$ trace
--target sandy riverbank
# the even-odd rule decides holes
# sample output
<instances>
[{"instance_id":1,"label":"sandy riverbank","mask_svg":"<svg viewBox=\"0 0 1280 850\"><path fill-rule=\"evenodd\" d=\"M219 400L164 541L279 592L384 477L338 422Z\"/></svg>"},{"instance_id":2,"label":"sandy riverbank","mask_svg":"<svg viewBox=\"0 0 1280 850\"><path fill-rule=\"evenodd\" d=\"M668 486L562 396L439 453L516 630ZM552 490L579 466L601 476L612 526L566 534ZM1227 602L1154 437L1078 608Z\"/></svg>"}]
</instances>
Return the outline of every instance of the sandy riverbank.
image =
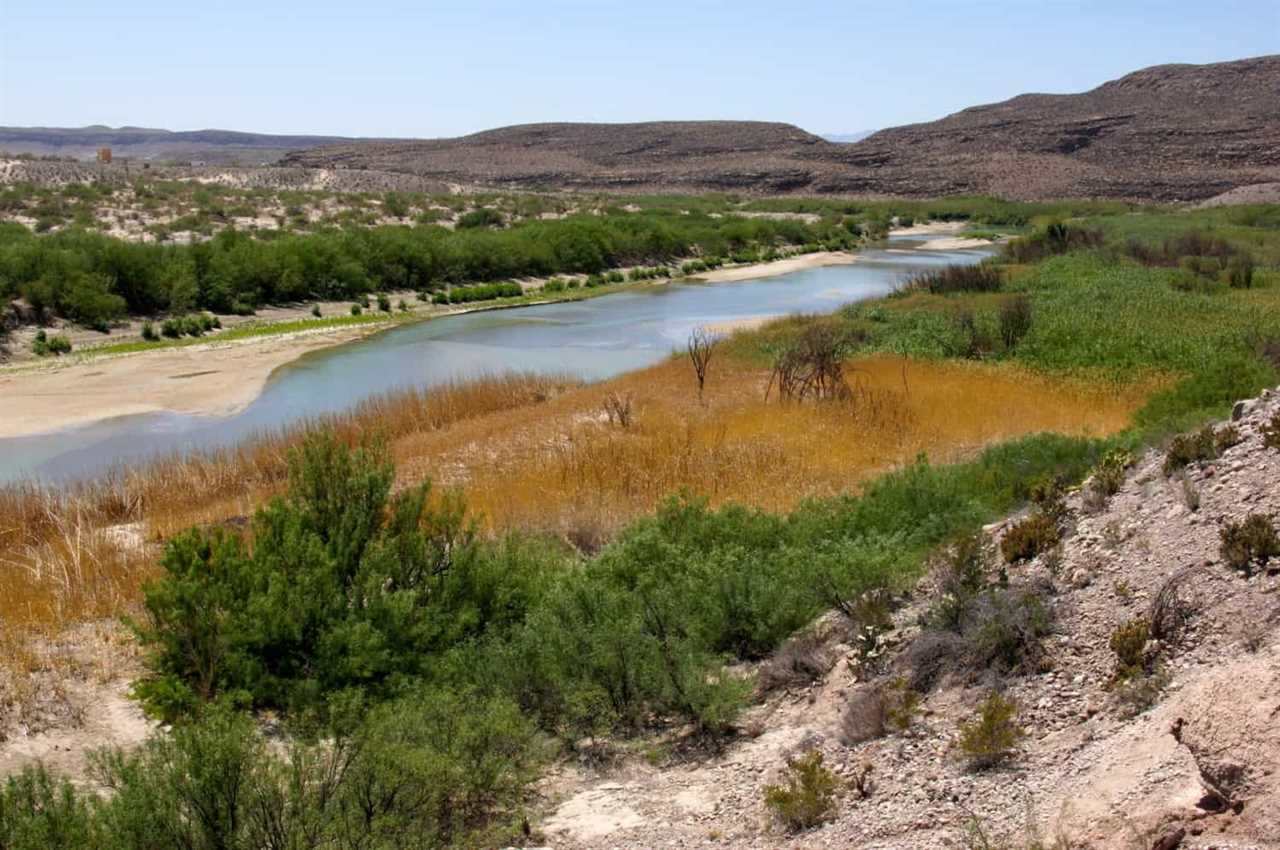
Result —
<instances>
[{"instance_id":1,"label":"sandy riverbank","mask_svg":"<svg viewBox=\"0 0 1280 850\"><path fill-rule=\"evenodd\" d=\"M707 282L731 282L772 277L809 269L827 266L851 264L860 261L860 255L850 252L820 252L791 257L767 263L727 268L723 268L697 274L695 279Z\"/></svg>"},{"instance_id":2,"label":"sandy riverbank","mask_svg":"<svg viewBox=\"0 0 1280 850\"><path fill-rule=\"evenodd\" d=\"M159 349L116 357L102 357L68 365L0 372L0 395L5 405L0 417L0 439L9 438L71 427L113 417L162 411L201 415L227 415L243 408L256 398L274 370L308 352L354 340L387 327L384 323L329 328L238 340Z\"/></svg>"}]
</instances>

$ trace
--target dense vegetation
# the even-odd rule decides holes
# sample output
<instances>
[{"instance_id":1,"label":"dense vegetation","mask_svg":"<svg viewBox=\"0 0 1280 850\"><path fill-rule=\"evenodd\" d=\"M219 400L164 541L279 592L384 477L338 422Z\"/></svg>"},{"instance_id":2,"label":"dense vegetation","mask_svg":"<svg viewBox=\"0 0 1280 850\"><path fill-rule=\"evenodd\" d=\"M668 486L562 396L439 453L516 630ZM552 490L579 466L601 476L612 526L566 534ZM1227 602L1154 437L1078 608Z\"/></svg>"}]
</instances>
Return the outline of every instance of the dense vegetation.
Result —
<instances>
[{"instance_id":1,"label":"dense vegetation","mask_svg":"<svg viewBox=\"0 0 1280 850\"><path fill-rule=\"evenodd\" d=\"M436 226L332 229L308 234L277 234L271 239L231 229L189 246L130 242L75 227L40 236L18 224L0 224L0 303L21 295L41 314L56 314L99 329L127 313L186 312L201 308L221 313L244 312L264 304L347 299L382 290L436 291L448 285L567 273L595 274L610 268L699 255L724 256L750 248L822 243L832 247L849 247L856 240L855 232L838 224L809 225L795 220L748 219L662 212L620 213L601 216L581 215L554 221L533 220L502 229L477 227L452 231Z\"/></svg>"},{"instance_id":2,"label":"dense vegetation","mask_svg":"<svg viewBox=\"0 0 1280 850\"><path fill-rule=\"evenodd\" d=\"M1277 223L1266 210L1130 216L1086 204L1078 212L1109 214L1083 222L1039 222L991 266L926 275L888 299L774 325L726 346L730 356L778 359L815 326L842 342L842 353L888 351L917 357L1004 360L1035 370L1112 381L1159 378L1165 381L1130 431L1108 441L1039 436L990 447L972 462L940 467L924 459L875 480L858 494L809 502L783 516L734 505L713 509L694 494L679 494L589 557L550 538L478 536L459 497L421 485L394 492L389 449L373 438L355 446L319 432L293 451L287 493L260 508L246 528L196 528L168 541L159 580L148 586L138 632L149 653L150 673L136 688L151 711L177 724L137 754L103 753L94 770L114 794L98 799L34 771L10 780L0 797L0 845L8 847L381 847L498 844L519 830L525 784L543 757L603 736L677 729L714 739L729 732L753 685L732 664L764 658L821 612L901 589L917 577L928 554L1031 498L1037 505L1004 555L1008 570L1056 541L1061 485L1124 463L1121 451L1221 413L1225 405L1277 380L1280 316L1276 301ZM565 257L599 257L594 275L617 258L578 248L615 235L636 256L667 256L650 241L665 233L685 249L729 254L727 223L693 212L685 237L667 229L661 209L629 218L527 225L571 240ZM931 611L931 626L961 633L981 622L986 666L1014 667L1022 644L987 627L1013 596L959 574L951 608ZM320 235L370 245L390 236L415 244L517 252L501 262L529 262L526 227L493 232L480 225L459 235L425 230ZM1019 740L1015 707L992 700L964 731L966 752L978 766L1005 759ZM1223 544L1245 569L1276 555L1274 528L1224 532ZM287 753L265 745L243 710L278 710L291 734ZM810 224L771 222L743 242L811 238ZM1022 226L1015 207L989 202L987 221ZM1047 626L1036 611L1031 611L1019 634L1038 636ZM1212 433L1187 451L1211 451ZM184 251L221 251L217 240ZM950 201L920 214L946 215Z\"/></svg>"}]
</instances>

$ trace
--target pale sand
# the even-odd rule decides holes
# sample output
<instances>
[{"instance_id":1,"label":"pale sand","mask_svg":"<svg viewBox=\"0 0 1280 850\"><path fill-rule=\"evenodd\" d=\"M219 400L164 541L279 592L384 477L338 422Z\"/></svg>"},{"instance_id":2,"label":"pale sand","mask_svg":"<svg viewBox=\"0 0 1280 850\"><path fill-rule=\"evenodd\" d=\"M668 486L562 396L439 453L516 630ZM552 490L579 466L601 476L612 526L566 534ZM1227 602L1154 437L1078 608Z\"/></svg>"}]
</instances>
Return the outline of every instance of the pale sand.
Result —
<instances>
[{"instance_id":1,"label":"pale sand","mask_svg":"<svg viewBox=\"0 0 1280 850\"><path fill-rule=\"evenodd\" d=\"M117 416L165 411L199 415L228 415L244 408L258 396L273 370L308 352L350 341L388 327L382 323L306 331L234 341L155 350L44 368L0 372L0 438L16 437L79 425Z\"/></svg>"},{"instance_id":2,"label":"pale sand","mask_svg":"<svg viewBox=\"0 0 1280 850\"><path fill-rule=\"evenodd\" d=\"M778 276L804 270L826 266L852 264L860 261L860 255L847 252L819 252L781 259L773 262L730 268L724 268L698 273L694 278L707 282L733 282Z\"/></svg>"},{"instance_id":3,"label":"pale sand","mask_svg":"<svg viewBox=\"0 0 1280 850\"><path fill-rule=\"evenodd\" d=\"M766 315L764 316L747 317L710 323L701 326L710 333L717 335L730 335L739 331L754 330L780 317L776 315Z\"/></svg>"},{"instance_id":4,"label":"pale sand","mask_svg":"<svg viewBox=\"0 0 1280 850\"><path fill-rule=\"evenodd\" d=\"M920 250L949 251L991 247L994 243L989 240L959 237L949 237L945 238L930 239L914 248Z\"/></svg>"},{"instance_id":5,"label":"pale sand","mask_svg":"<svg viewBox=\"0 0 1280 850\"><path fill-rule=\"evenodd\" d=\"M959 221L951 222L931 222L916 224L906 228L896 228L891 231L891 235L912 236L922 236L957 233L963 230L968 226L966 222Z\"/></svg>"}]
</instances>

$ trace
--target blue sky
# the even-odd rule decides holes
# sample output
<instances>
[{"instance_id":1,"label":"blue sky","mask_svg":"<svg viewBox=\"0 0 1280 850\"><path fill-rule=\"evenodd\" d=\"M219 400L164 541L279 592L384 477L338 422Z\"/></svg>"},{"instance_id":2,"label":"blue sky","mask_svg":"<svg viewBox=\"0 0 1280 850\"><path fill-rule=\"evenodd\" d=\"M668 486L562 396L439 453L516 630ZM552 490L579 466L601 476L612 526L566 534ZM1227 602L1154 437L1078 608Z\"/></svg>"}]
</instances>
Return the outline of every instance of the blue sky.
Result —
<instances>
[{"instance_id":1,"label":"blue sky","mask_svg":"<svg viewBox=\"0 0 1280 850\"><path fill-rule=\"evenodd\" d=\"M1027 91L1081 91L1137 68L1168 62L1210 62L1280 52L1280 0L1008 2L772 2L707 0L612 2L477 0L472 2L215 0L196 4L174 0L0 0L0 125L130 124L185 129L212 127L258 131L403 136L453 135L506 124L550 120L612 121L709 118L781 120L818 132L846 132L932 119L970 105L998 100Z\"/></svg>"}]
</instances>

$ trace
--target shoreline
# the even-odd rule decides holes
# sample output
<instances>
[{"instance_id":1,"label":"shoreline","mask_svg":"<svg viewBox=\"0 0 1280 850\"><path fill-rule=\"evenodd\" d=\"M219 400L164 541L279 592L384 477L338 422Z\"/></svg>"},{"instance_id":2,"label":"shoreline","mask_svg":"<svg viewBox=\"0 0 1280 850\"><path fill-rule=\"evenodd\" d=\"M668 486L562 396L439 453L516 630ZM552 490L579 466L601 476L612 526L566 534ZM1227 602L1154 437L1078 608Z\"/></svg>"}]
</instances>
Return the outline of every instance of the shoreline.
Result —
<instances>
[{"instance_id":1,"label":"shoreline","mask_svg":"<svg viewBox=\"0 0 1280 850\"><path fill-rule=\"evenodd\" d=\"M594 291L578 290L512 303L483 304L380 321L263 334L222 341L215 336L205 341L129 352L92 354L73 360L21 364L0 371L0 394L6 401L7 413L0 421L0 440L35 436L88 425L123 416L160 413L199 416L229 416L241 412L257 398L277 370L310 353L363 339L404 325L462 314L600 297L637 286L666 286L668 282L635 282ZM851 252L821 252L703 273L685 280L710 283L735 282L774 277L808 269L858 263L861 255Z\"/></svg>"}]
</instances>

